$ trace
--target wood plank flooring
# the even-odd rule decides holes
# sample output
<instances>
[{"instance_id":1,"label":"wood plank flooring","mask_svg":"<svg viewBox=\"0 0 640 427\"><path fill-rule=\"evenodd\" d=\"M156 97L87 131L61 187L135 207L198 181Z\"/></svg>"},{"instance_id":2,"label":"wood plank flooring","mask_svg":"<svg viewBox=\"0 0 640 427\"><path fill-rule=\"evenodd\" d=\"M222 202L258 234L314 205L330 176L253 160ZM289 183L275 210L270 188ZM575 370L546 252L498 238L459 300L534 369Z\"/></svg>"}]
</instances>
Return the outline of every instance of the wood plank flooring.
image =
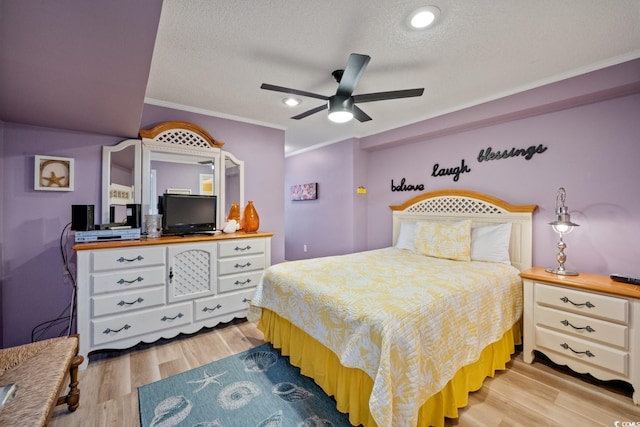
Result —
<instances>
[{"instance_id":1,"label":"wood plank flooring","mask_svg":"<svg viewBox=\"0 0 640 427\"><path fill-rule=\"evenodd\" d=\"M494 378L488 378L480 390L470 394L468 406L460 410L459 418L446 421L447 426L499 427L514 426L616 426L615 421L637 423L628 425L640 425L640 406L635 406L630 398L631 388L623 383L603 383L568 372L538 358L530 365L523 362L520 352L513 356L508 369L497 373ZM91 356L88 368L79 372L81 395L80 407L75 413L69 413L64 405L57 407L49 427L139 426L137 387L141 386L249 349L263 343L263 335L252 322L236 321L190 336L158 341L152 344L142 344L128 350L98 353Z\"/></svg>"}]
</instances>

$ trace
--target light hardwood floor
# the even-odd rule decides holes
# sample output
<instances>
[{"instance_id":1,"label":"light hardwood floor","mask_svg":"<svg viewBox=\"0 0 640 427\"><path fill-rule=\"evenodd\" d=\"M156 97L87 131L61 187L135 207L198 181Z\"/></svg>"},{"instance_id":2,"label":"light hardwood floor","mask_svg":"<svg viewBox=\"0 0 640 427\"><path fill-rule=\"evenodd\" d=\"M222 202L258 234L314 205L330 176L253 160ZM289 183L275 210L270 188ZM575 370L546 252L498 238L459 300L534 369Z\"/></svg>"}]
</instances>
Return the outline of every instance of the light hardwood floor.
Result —
<instances>
[{"instance_id":1,"label":"light hardwood floor","mask_svg":"<svg viewBox=\"0 0 640 427\"><path fill-rule=\"evenodd\" d=\"M494 378L488 378L480 390L470 394L468 406L460 410L459 418L447 421L446 426L581 426L617 426L616 421L636 423L631 425L640 426L640 406L635 406L630 397L630 387L618 384L600 383L587 378L566 372L538 359L530 365L523 362L521 352L516 352L506 371L498 372ZM139 427L137 387L141 386L249 349L263 343L263 335L251 322L236 321L195 335L160 341L153 344L142 344L129 350L99 353L91 357L89 366L79 374L81 394L80 408L74 413L68 413L65 406L58 406L49 427L76 426L80 427L103 426Z\"/></svg>"}]
</instances>

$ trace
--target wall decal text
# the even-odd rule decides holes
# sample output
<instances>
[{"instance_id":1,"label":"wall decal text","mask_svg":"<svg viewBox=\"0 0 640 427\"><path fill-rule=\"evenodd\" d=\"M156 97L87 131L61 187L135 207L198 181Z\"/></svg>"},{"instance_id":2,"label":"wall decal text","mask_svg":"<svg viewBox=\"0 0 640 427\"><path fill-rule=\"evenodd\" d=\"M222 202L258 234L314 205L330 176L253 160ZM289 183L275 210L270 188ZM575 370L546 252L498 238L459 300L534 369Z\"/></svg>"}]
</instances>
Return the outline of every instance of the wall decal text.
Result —
<instances>
[{"instance_id":1,"label":"wall decal text","mask_svg":"<svg viewBox=\"0 0 640 427\"><path fill-rule=\"evenodd\" d=\"M393 179L391 181L391 191L424 191L424 184L405 184L405 178L402 178L399 185L395 185Z\"/></svg>"},{"instance_id":2,"label":"wall decal text","mask_svg":"<svg viewBox=\"0 0 640 427\"><path fill-rule=\"evenodd\" d=\"M547 150L548 147L544 146L541 144L537 146L531 146L525 149L519 148L513 148L500 151L493 152L491 147L484 149L480 150L477 160L479 162L492 160L496 160L514 157L523 156L527 160L529 160L535 155L533 154L542 153Z\"/></svg>"},{"instance_id":3,"label":"wall decal text","mask_svg":"<svg viewBox=\"0 0 640 427\"><path fill-rule=\"evenodd\" d=\"M433 167L433 171L431 176L435 177L444 176L448 176L453 175L453 181L456 182L459 180L460 175L467 172L471 172L471 169L465 164L465 160L462 158L461 165L453 168L448 168L440 169L440 165L436 163Z\"/></svg>"}]
</instances>

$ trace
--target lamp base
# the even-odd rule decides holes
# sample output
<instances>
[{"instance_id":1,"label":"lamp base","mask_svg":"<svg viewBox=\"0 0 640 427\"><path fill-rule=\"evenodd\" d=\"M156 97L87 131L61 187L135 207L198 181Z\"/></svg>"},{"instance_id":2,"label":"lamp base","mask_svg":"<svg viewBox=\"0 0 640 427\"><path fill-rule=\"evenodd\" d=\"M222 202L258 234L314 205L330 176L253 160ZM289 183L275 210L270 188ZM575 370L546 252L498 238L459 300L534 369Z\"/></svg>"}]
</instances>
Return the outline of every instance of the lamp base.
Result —
<instances>
[{"instance_id":1,"label":"lamp base","mask_svg":"<svg viewBox=\"0 0 640 427\"><path fill-rule=\"evenodd\" d=\"M566 269L562 268L556 267L558 268L546 268L545 271L554 274L568 276L576 276L580 274L577 272L565 270Z\"/></svg>"}]
</instances>

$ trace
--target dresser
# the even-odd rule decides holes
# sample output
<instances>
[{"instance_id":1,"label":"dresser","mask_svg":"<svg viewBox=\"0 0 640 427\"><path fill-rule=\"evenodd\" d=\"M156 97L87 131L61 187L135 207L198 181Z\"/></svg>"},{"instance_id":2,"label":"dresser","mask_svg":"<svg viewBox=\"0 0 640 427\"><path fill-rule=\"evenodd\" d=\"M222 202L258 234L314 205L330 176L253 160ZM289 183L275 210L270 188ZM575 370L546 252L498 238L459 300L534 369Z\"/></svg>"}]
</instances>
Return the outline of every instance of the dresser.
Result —
<instances>
[{"instance_id":1,"label":"dresser","mask_svg":"<svg viewBox=\"0 0 640 427\"><path fill-rule=\"evenodd\" d=\"M193 333L201 329L246 316L250 300L265 268L270 265L271 233L238 233L213 236L164 237L156 239L146 239L75 244L74 248L77 256L77 329L80 336L80 354L86 358L81 370L87 366L89 352L102 349L124 349L141 342L152 342L162 338L171 338L181 333Z\"/></svg>"},{"instance_id":2,"label":"dresser","mask_svg":"<svg viewBox=\"0 0 640 427\"><path fill-rule=\"evenodd\" d=\"M588 373L601 380L621 380L630 383L634 387L633 402L640 405L640 287L616 282L605 276L583 273L577 276L563 276L547 273L543 267L535 267L521 273L524 287L524 333L523 356L525 362L532 363L535 356L534 350L543 353L556 364L565 365L578 373Z\"/></svg>"}]
</instances>

